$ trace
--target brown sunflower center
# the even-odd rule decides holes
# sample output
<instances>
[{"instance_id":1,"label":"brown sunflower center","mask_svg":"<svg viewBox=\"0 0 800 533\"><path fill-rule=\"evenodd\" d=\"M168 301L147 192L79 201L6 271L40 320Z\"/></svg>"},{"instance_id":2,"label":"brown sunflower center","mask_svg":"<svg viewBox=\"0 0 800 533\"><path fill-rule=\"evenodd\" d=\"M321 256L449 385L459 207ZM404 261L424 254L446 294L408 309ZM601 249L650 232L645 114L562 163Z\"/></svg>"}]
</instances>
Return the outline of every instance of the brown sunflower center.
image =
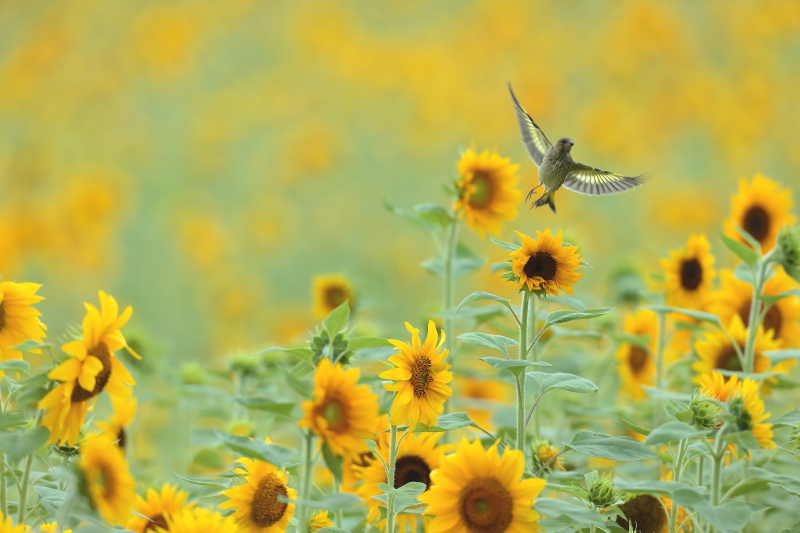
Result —
<instances>
[{"instance_id":1,"label":"brown sunflower center","mask_svg":"<svg viewBox=\"0 0 800 533\"><path fill-rule=\"evenodd\" d=\"M3 303L0 303L0 332L5 326L6 322L5 317L6 317L5 308Z\"/></svg>"},{"instance_id":2,"label":"brown sunflower center","mask_svg":"<svg viewBox=\"0 0 800 533\"><path fill-rule=\"evenodd\" d=\"M472 205L483 207L490 202L492 195L491 181L488 176L481 174L476 174L473 178L472 183L474 190L471 195L469 200Z\"/></svg>"},{"instance_id":3,"label":"brown sunflower center","mask_svg":"<svg viewBox=\"0 0 800 533\"><path fill-rule=\"evenodd\" d=\"M359 453L353 461L353 464L357 466L364 467L369 466L370 462L375 459L375 454L368 451L366 452Z\"/></svg>"},{"instance_id":4,"label":"brown sunflower center","mask_svg":"<svg viewBox=\"0 0 800 533\"><path fill-rule=\"evenodd\" d=\"M475 533L503 533L511 523L513 518L513 500L507 489L494 477L472 479L461 491L459 495L459 512L461 519L469 531Z\"/></svg>"},{"instance_id":5,"label":"brown sunflower center","mask_svg":"<svg viewBox=\"0 0 800 533\"><path fill-rule=\"evenodd\" d=\"M645 494L637 496L620 506L627 519L620 517L616 519L617 524L624 529L634 531L637 533L659 533L666 530L667 526L667 517L663 507L658 498Z\"/></svg>"},{"instance_id":6,"label":"brown sunflower center","mask_svg":"<svg viewBox=\"0 0 800 533\"><path fill-rule=\"evenodd\" d=\"M773 305L768 309L763 322L764 331L772 331L776 338L780 335L783 319L780 309L777 305ZM752 300L749 300L741 305L738 311L738 313L744 324L744 325L749 327L749 317Z\"/></svg>"},{"instance_id":7,"label":"brown sunflower center","mask_svg":"<svg viewBox=\"0 0 800 533\"><path fill-rule=\"evenodd\" d=\"M347 429L348 425L347 419L348 405L344 399L339 396L329 392L327 396L318 409L318 415L325 419L330 429L336 432L340 432Z\"/></svg>"},{"instance_id":8,"label":"brown sunflower center","mask_svg":"<svg viewBox=\"0 0 800 533\"><path fill-rule=\"evenodd\" d=\"M426 461L422 458L416 455L407 455L396 459L396 466L394 487L399 488L408 483L413 482L425 483L426 489L430 487L430 474L431 470Z\"/></svg>"},{"instance_id":9,"label":"brown sunflower center","mask_svg":"<svg viewBox=\"0 0 800 533\"><path fill-rule=\"evenodd\" d=\"M272 526L282 518L287 508L288 504L278 500L278 495L288 496L287 488L281 481L275 473L270 473L260 480L252 500L251 505L250 518L258 527L265 528Z\"/></svg>"},{"instance_id":10,"label":"brown sunflower center","mask_svg":"<svg viewBox=\"0 0 800 533\"><path fill-rule=\"evenodd\" d=\"M703 280L703 269L701 264L697 258L682 261L680 272L680 280L682 288L686 290L695 290L699 287Z\"/></svg>"},{"instance_id":11,"label":"brown sunflower center","mask_svg":"<svg viewBox=\"0 0 800 533\"><path fill-rule=\"evenodd\" d=\"M523 269L524 273L528 278L539 277L546 281L554 280L557 270L557 261L551 256L549 252L536 252L530 256Z\"/></svg>"},{"instance_id":12,"label":"brown sunflower center","mask_svg":"<svg viewBox=\"0 0 800 533\"><path fill-rule=\"evenodd\" d=\"M753 238L760 242L762 242L769 232L770 228L770 219L769 215L765 209L759 206L753 206L748 209L743 218L743 229L749 233Z\"/></svg>"},{"instance_id":13,"label":"brown sunflower center","mask_svg":"<svg viewBox=\"0 0 800 533\"><path fill-rule=\"evenodd\" d=\"M649 350L637 345L631 345L629 353L629 365L633 373L637 374L641 372L650 358Z\"/></svg>"},{"instance_id":14,"label":"brown sunflower center","mask_svg":"<svg viewBox=\"0 0 800 533\"><path fill-rule=\"evenodd\" d=\"M743 370L735 349L733 345L728 345L717 354L715 364L715 369L726 370L740 372Z\"/></svg>"},{"instance_id":15,"label":"brown sunflower center","mask_svg":"<svg viewBox=\"0 0 800 533\"><path fill-rule=\"evenodd\" d=\"M101 342L90 350L87 355L96 357L102 364L102 369L95 377L95 386L90 392L82 387L80 383L76 383L71 396L72 403L79 403L85 401L101 393L108 381L112 372L111 354L106 344Z\"/></svg>"},{"instance_id":16,"label":"brown sunflower center","mask_svg":"<svg viewBox=\"0 0 800 533\"><path fill-rule=\"evenodd\" d=\"M157 528L161 528L168 531L169 529L166 519L162 514L158 514L149 521L148 521L144 530L144 533L148 531L157 531Z\"/></svg>"},{"instance_id":17,"label":"brown sunflower center","mask_svg":"<svg viewBox=\"0 0 800 533\"><path fill-rule=\"evenodd\" d=\"M430 371L431 365L431 361L428 357L423 355L416 360L413 365L411 370L412 370L411 382L415 397L420 398L426 397L429 384L434 380L434 379Z\"/></svg>"},{"instance_id":18,"label":"brown sunflower center","mask_svg":"<svg viewBox=\"0 0 800 533\"><path fill-rule=\"evenodd\" d=\"M340 287L331 287L327 289L325 294L325 298L328 305L333 309L339 306L345 302L348 298L347 293Z\"/></svg>"},{"instance_id":19,"label":"brown sunflower center","mask_svg":"<svg viewBox=\"0 0 800 533\"><path fill-rule=\"evenodd\" d=\"M125 449L126 443L126 433L124 429L121 426L117 435L117 443L119 447L123 450Z\"/></svg>"}]
</instances>

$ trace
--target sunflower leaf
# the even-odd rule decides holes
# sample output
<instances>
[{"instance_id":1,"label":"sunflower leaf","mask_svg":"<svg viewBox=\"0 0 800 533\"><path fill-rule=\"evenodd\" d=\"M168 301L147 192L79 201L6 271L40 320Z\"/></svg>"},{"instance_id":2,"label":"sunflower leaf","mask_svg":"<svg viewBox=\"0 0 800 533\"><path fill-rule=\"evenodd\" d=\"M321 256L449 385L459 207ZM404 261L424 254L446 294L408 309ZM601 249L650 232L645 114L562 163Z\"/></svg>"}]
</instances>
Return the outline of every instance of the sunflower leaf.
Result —
<instances>
[{"instance_id":1,"label":"sunflower leaf","mask_svg":"<svg viewBox=\"0 0 800 533\"><path fill-rule=\"evenodd\" d=\"M385 198L383 202L385 208L395 214L418 226L424 230L433 233L439 229L439 224L430 218L421 216L420 213L401 208L397 208L390 204Z\"/></svg>"},{"instance_id":2,"label":"sunflower leaf","mask_svg":"<svg viewBox=\"0 0 800 533\"><path fill-rule=\"evenodd\" d=\"M253 458L268 462L281 469L291 457L296 454L294 450L273 444L250 439L245 437L241 437L217 430L215 430L220 439L232 450L242 454L246 457Z\"/></svg>"},{"instance_id":3,"label":"sunflower leaf","mask_svg":"<svg viewBox=\"0 0 800 533\"><path fill-rule=\"evenodd\" d=\"M364 349L383 347L390 346L390 345L387 339L382 337L356 337L349 339L347 349L353 351Z\"/></svg>"},{"instance_id":4,"label":"sunflower leaf","mask_svg":"<svg viewBox=\"0 0 800 533\"><path fill-rule=\"evenodd\" d=\"M332 527L325 527L318 530L317 529L317 533L352 533L348 530L342 528Z\"/></svg>"},{"instance_id":5,"label":"sunflower leaf","mask_svg":"<svg viewBox=\"0 0 800 533\"><path fill-rule=\"evenodd\" d=\"M504 261L500 262L495 262L490 265L490 274L494 274L498 272L507 272L511 271L511 265L507 262Z\"/></svg>"},{"instance_id":6,"label":"sunflower leaf","mask_svg":"<svg viewBox=\"0 0 800 533\"><path fill-rule=\"evenodd\" d=\"M742 228L737 225L734 226L736 230L748 244L752 247L755 252L759 257L762 255L762 251L760 243L748 232Z\"/></svg>"},{"instance_id":7,"label":"sunflower leaf","mask_svg":"<svg viewBox=\"0 0 800 533\"><path fill-rule=\"evenodd\" d=\"M513 309L510 304L510 300L487 292L482 292L475 292L466 297L457 307L454 315L455 317L462 306L475 301L484 300L488 300L497 301L509 309L513 313Z\"/></svg>"},{"instance_id":8,"label":"sunflower leaf","mask_svg":"<svg viewBox=\"0 0 800 533\"><path fill-rule=\"evenodd\" d=\"M688 439L699 437L708 434L709 431L698 430L691 426L683 422L672 420L652 430L645 440L645 443L651 446Z\"/></svg>"},{"instance_id":9,"label":"sunflower leaf","mask_svg":"<svg viewBox=\"0 0 800 533\"><path fill-rule=\"evenodd\" d=\"M562 445L580 453L589 456L618 461L634 461L659 457L650 447L639 441L630 437L619 437L588 431L578 431L570 442L561 442Z\"/></svg>"},{"instance_id":10,"label":"sunflower leaf","mask_svg":"<svg viewBox=\"0 0 800 533\"><path fill-rule=\"evenodd\" d=\"M759 255L753 249L742 243L729 237L722 232L720 235L722 241L728 249L736 255L740 259L751 268L755 266L759 259Z\"/></svg>"},{"instance_id":11,"label":"sunflower leaf","mask_svg":"<svg viewBox=\"0 0 800 533\"><path fill-rule=\"evenodd\" d=\"M615 486L621 490L633 494L654 494L666 496L672 498L679 497L681 505L689 505L701 501L699 496L706 491L706 487L689 485L684 483L669 481L639 480L621 477L616 477L614 481Z\"/></svg>"},{"instance_id":12,"label":"sunflower leaf","mask_svg":"<svg viewBox=\"0 0 800 533\"><path fill-rule=\"evenodd\" d=\"M718 316L711 313L663 305L654 304L650 305L641 306L640 309L648 309L658 313L668 313L672 312L685 315L698 320L708 322L722 329L722 325Z\"/></svg>"},{"instance_id":13,"label":"sunflower leaf","mask_svg":"<svg viewBox=\"0 0 800 533\"><path fill-rule=\"evenodd\" d=\"M518 359L511 359L511 360L495 357L477 358L496 368L502 370L507 370L516 376L522 373L526 367L533 366L551 366L550 364L542 361L537 362Z\"/></svg>"},{"instance_id":14,"label":"sunflower leaf","mask_svg":"<svg viewBox=\"0 0 800 533\"><path fill-rule=\"evenodd\" d=\"M434 203L421 203L413 207L414 211L420 219L430 222L444 228L448 227L453 221L453 219L445 207Z\"/></svg>"},{"instance_id":15,"label":"sunflower leaf","mask_svg":"<svg viewBox=\"0 0 800 533\"><path fill-rule=\"evenodd\" d=\"M23 360L15 359L10 359L5 361L0 362L0 371L7 371L18 372L27 376L31 376L31 366L29 362Z\"/></svg>"},{"instance_id":16,"label":"sunflower leaf","mask_svg":"<svg viewBox=\"0 0 800 533\"><path fill-rule=\"evenodd\" d=\"M36 452L49 439L50 433L48 429L41 426L38 426L25 433L4 430L0 431L0 449L6 456L8 461L12 466L25 457Z\"/></svg>"},{"instance_id":17,"label":"sunflower leaf","mask_svg":"<svg viewBox=\"0 0 800 533\"><path fill-rule=\"evenodd\" d=\"M197 477L185 476L172 472L173 475L182 480L195 485L215 487L222 488L229 488L231 484L232 479L223 479L219 480Z\"/></svg>"},{"instance_id":18,"label":"sunflower leaf","mask_svg":"<svg viewBox=\"0 0 800 533\"><path fill-rule=\"evenodd\" d=\"M794 408L794 409L776 419L772 423L774 428L788 426L793 426L798 423L800 423L800 408Z\"/></svg>"},{"instance_id":19,"label":"sunflower leaf","mask_svg":"<svg viewBox=\"0 0 800 533\"><path fill-rule=\"evenodd\" d=\"M763 295L759 296L759 299L764 302L765 305L769 306L783 299L791 297L800 297L800 289L795 289L787 291L774 295Z\"/></svg>"},{"instance_id":20,"label":"sunflower leaf","mask_svg":"<svg viewBox=\"0 0 800 533\"><path fill-rule=\"evenodd\" d=\"M643 427L637 425L623 418L618 415L616 415L620 421L625 427L634 432L642 435L647 436L651 433L652 430L647 429Z\"/></svg>"},{"instance_id":21,"label":"sunflower leaf","mask_svg":"<svg viewBox=\"0 0 800 533\"><path fill-rule=\"evenodd\" d=\"M547 318L547 324L551 325L563 323L576 320L590 319L602 316L610 312L614 308L609 308L605 309L589 309L580 311L562 310L552 311Z\"/></svg>"},{"instance_id":22,"label":"sunflower leaf","mask_svg":"<svg viewBox=\"0 0 800 533\"><path fill-rule=\"evenodd\" d=\"M274 413L285 417L289 417L293 409L296 404L292 402L278 402L269 398L258 396L244 396L240 395L233 398L235 402L249 409Z\"/></svg>"},{"instance_id":23,"label":"sunflower leaf","mask_svg":"<svg viewBox=\"0 0 800 533\"><path fill-rule=\"evenodd\" d=\"M309 499L294 500L288 499L281 495L278 496L282 501L291 502L297 505L301 505L323 510L332 511L355 507L361 503L361 498L351 493L336 492L322 498L321 500L307 500Z\"/></svg>"},{"instance_id":24,"label":"sunflower leaf","mask_svg":"<svg viewBox=\"0 0 800 533\"><path fill-rule=\"evenodd\" d=\"M571 392L582 393L596 392L598 388L596 385L587 379L571 374L565 373L528 372L527 375L531 377L539 383L543 393L555 388L563 389Z\"/></svg>"},{"instance_id":25,"label":"sunflower leaf","mask_svg":"<svg viewBox=\"0 0 800 533\"><path fill-rule=\"evenodd\" d=\"M780 487L789 493L796 496L800 496L800 479L792 476L773 473L760 467L751 467L746 469L745 476L749 478L754 478L761 479Z\"/></svg>"},{"instance_id":26,"label":"sunflower leaf","mask_svg":"<svg viewBox=\"0 0 800 533\"><path fill-rule=\"evenodd\" d=\"M747 523L752 512L750 508L746 503L739 501L728 501L721 505L713 506L706 502L701 502L691 506L707 524L713 524L714 528L722 533L735 533L741 530Z\"/></svg>"},{"instance_id":27,"label":"sunflower leaf","mask_svg":"<svg viewBox=\"0 0 800 533\"><path fill-rule=\"evenodd\" d=\"M773 365L787 360L791 360L800 359L800 349L788 349L784 350L774 350L763 352L769 358Z\"/></svg>"},{"instance_id":28,"label":"sunflower leaf","mask_svg":"<svg viewBox=\"0 0 800 533\"><path fill-rule=\"evenodd\" d=\"M15 350L26 351L40 350L40 349L54 346L54 343L44 343L37 341L33 339L28 339L22 343L11 348Z\"/></svg>"},{"instance_id":29,"label":"sunflower leaf","mask_svg":"<svg viewBox=\"0 0 800 533\"><path fill-rule=\"evenodd\" d=\"M476 332L471 332L460 335L456 338L472 346L492 348L497 350L504 354L508 359L508 348L512 346L519 346L515 340L505 336Z\"/></svg>"},{"instance_id":30,"label":"sunflower leaf","mask_svg":"<svg viewBox=\"0 0 800 533\"><path fill-rule=\"evenodd\" d=\"M341 482L343 471L343 458L335 454L325 442L322 447L323 457L326 464L331 473L337 481Z\"/></svg>"},{"instance_id":31,"label":"sunflower leaf","mask_svg":"<svg viewBox=\"0 0 800 533\"><path fill-rule=\"evenodd\" d=\"M342 329L346 324L349 318L350 313L349 302L347 300L329 313L324 322L326 330L331 338L334 338Z\"/></svg>"},{"instance_id":32,"label":"sunflower leaf","mask_svg":"<svg viewBox=\"0 0 800 533\"><path fill-rule=\"evenodd\" d=\"M495 244L508 251L512 252L516 251L520 249L520 245L498 240L494 238L490 237L490 240Z\"/></svg>"}]
</instances>

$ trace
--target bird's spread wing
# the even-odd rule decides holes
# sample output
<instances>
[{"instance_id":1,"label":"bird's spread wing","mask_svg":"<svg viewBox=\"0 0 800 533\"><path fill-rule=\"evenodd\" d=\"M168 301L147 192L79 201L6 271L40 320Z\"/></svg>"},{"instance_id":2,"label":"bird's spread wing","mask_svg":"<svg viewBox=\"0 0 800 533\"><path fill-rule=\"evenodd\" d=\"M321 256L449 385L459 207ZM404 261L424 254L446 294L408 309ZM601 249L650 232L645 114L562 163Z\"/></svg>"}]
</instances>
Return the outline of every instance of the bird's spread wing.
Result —
<instances>
[{"instance_id":1,"label":"bird's spread wing","mask_svg":"<svg viewBox=\"0 0 800 533\"><path fill-rule=\"evenodd\" d=\"M572 168L567 175L563 185L568 190L582 194L596 196L626 192L641 185L643 175L632 177L627 177L579 163L575 162Z\"/></svg>"},{"instance_id":2,"label":"bird's spread wing","mask_svg":"<svg viewBox=\"0 0 800 533\"><path fill-rule=\"evenodd\" d=\"M541 165L544 156L552 145L544 133L535 122L520 105L509 83L509 89L514 107L522 140L525 147L530 157L537 166Z\"/></svg>"}]
</instances>

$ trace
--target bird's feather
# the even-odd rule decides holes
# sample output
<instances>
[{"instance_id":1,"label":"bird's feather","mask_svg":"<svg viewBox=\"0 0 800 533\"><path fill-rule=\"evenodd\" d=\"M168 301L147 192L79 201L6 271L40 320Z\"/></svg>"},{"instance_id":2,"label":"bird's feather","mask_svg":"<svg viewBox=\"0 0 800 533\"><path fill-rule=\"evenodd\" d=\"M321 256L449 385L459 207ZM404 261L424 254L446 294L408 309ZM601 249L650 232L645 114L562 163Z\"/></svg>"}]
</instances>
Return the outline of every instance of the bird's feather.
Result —
<instances>
[{"instance_id":1,"label":"bird's feather","mask_svg":"<svg viewBox=\"0 0 800 533\"><path fill-rule=\"evenodd\" d=\"M552 147L552 143L549 141L544 133L526 111L522 107L519 103L509 83L508 87L510 92L516 115L519 128L523 143L529 156L536 165L540 166L545 154Z\"/></svg>"},{"instance_id":2,"label":"bird's feather","mask_svg":"<svg viewBox=\"0 0 800 533\"><path fill-rule=\"evenodd\" d=\"M571 191L586 195L598 196L626 192L641 185L643 175L632 177L624 176L576 162L574 162L562 186Z\"/></svg>"}]
</instances>

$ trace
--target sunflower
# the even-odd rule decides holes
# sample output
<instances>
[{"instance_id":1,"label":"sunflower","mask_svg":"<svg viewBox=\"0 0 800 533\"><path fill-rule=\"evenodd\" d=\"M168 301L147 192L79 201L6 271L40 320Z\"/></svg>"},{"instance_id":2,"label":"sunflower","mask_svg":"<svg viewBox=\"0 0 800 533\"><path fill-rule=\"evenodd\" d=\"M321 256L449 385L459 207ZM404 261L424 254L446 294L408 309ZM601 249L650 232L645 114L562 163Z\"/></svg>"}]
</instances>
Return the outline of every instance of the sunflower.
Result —
<instances>
[{"instance_id":1,"label":"sunflower","mask_svg":"<svg viewBox=\"0 0 800 533\"><path fill-rule=\"evenodd\" d=\"M104 432L108 433L121 449L125 449L127 441L126 429L131 423L136 411L137 403L136 398L120 398L112 395L111 399L114 410L114 414L108 422L97 422L97 426Z\"/></svg>"},{"instance_id":2,"label":"sunflower","mask_svg":"<svg viewBox=\"0 0 800 533\"><path fill-rule=\"evenodd\" d=\"M455 397L459 399L460 404L471 420L475 421L480 426L490 432L493 430L492 418L495 408L500 405L506 405L513 400L512 390L507 382L500 381L496 379L479 379L459 375L454 378Z\"/></svg>"},{"instance_id":3,"label":"sunflower","mask_svg":"<svg viewBox=\"0 0 800 533\"><path fill-rule=\"evenodd\" d=\"M447 385L452 379L452 373L448 370L451 366L443 362L449 350L442 350L446 332L442 331L440 341L434 321L429 321L427 335L424 346L421 342L418 329L406 322L405 326L412 335L411 345L399 340L388 339L399 352L389 357L389 361L396 367L382 373L378 377L394 382L383 384L387 390L396 392L390 411L390 422L394 425L402 425L408 422L408 426L413 429L420 423L427 428L436 423L437 417L443 410L443 404L452 393L452 389Z\"/></svg>"},{"instance_id":4,"label":"sunflower","mask_svg":"<svg viewBox=\"0 0 800 533\"><path fill-rule=\"evenodd\" d=\"M791 197L791 191L780 187L778 183L757 173L749 184L745 178L740 179L738 193L732 196L732 208L731 217L725 221L725 231L728 236L743 243L747 244L743 237L737 232L735 225L744 230L760 243L763 252L766 253L774 247L779 230L783 226L792 224L796 219L790 212L793 205Z\"/></svg>"},{"instance_id":5,"label":"sunflower","mask_svg":"<svg viewBox=\"0 0 800 533\"><path fill-rule=\"evenodd\" d=\"M232 516L242 530L248 533L281 533L285 531L294 512L295 504L278 500L278 494L292 500L296 499L296 491L288 487L285 473L268 462L246 458L241 458L237 460L244 468L238 468L233 471L245 476L245 483L220 492L229 499L218 506L222 509L236 508Z\"/></svg>"},{"instance_id":6,"label":"sunflower","mask_svg":"<svg viewBox=\"0 0 800 533\"><path fill-rule=\"evenodd\" d=\"M753 289L751 285L735 278L733 271L726 269L720 271L721 289L713 294L709 304L709 310L719 316L723 323L728 323L734 315L738 315L746 327L749 321L753 294ZM800 347L800 299L793 297L781 299L767 310L762 325L767 332L771 331L775 339L781 343L781 348ZM763 294L769 296L780 294L797 288L797 283L785 273L782 267L778 267L773 277L766 281L764 285Z\"/></svg>"},{"instance_id":7,"label":"sunflower","mask_svg":"<svg viewBox=\"0 0 800 533\"><path fill-rule=\"evenodd\" d=\"M173 515L167 516L165 526L158 526L154 531L157 533L163 533L168 531L170 533L238 533L241 531L235 521L218 513L202 507L187 508Z\"/></svg>"},{"instance_id":8,"label":"sunflower","mask_svg":"<svg viewBox=\"0 0 800 533\"><path fill-rule=\"evenodd\" d=\"M419 434L409 434L401 440L397 451L394 487L399 488L410 482L418 482L426 484L426 491L432 488L430 473L440 466L441 457L453 447L449 445L436 446L441 434L421 433ZM383 462L389 463L389 442L382 442L377 449L383 460L376 457L370 460L367 466L358 468L360 477L365 482L355 491L367 504L369 510L367 521L371 523L379 519L383 505L373 497L383 493L377 485L387 483L386 471ZM400 533L417 532L417 514L401 514L396 518ZM423 522L426 526L430 519L424 516ZM379 528L385 528L385 521L381 521Z\"/></svg>"},{"instance_id":9,"label":"sunflower","mask_svg":"<svg viewBox=\"0 0 800 533\"><path fill-rule=\"evenodd\" d=\"M523 246L510 254L513 275L515 275L518 289L525 287L531 291L540 291L557 297L560 289L569 294L573 294L573 286L584 275L574 271L580 267L582 259L578 253L576 246L564 246L561 230L554 238L549 228L543 232L537 231L537 237L534 241L531 237L515 231L520 238Z\"/></svg>"},{"instance_id":10,"label":"sunflower","mask_svg":"<svg viewBox=\"0 0 800 533\"><path fill-rule=\"evenodd\" d=\"M50 430L49 444L61 441L67 444L75 443L90 403L104 390L119 398L130 398L131 390L125 385L135 385L135 381L125 367L114 355L114 351L124 347L134 356L139 358L127 345L120 329L129 320L133 309L129 306L118 316L118 306L114 298L100 290L101 311L91 304L85 303L87 311L83 321L83 339L70 342L62 346L62 350L72 357L48 373L48 378L62 382L45 396L39 403L39 408L48 410L41 424Z\"/></svg>"},{"instance_id":11,"label":"sunflower","mask_svg":"<svg viewBox=\"0 0 800 533\"><path fill-rule=\"evenodd\" d=\"M57 533L61 530L59 530L57 522L53 522L51 523L47 523L39 525L38 529L40 533ZM63 533L72 533L71 529L67 530L63 530ZM3 533L7 533L6 530L2 530Z\"/></svg>"},{"instance_id":12,"label":"sunflower","mask_svg":"<svg viewBox=\"0 0 800 533\"><path fill-rule=\"evenodd\" d=\"M706 396L726 403L738 385L739 381L738 376L733 375L727 380L720 372L714 371L710 371L700 376L699 385L701 392Z\"/></svg>"},{"instance_id":13,"label":"sunflower","mask_svg":"<svg viewBox=\"0 0 800 533\"><path fill-rule=\"evenodd\" d=\"M41 341L45 336L46 327L39 319L41 313L32 306L45 298L36 294L41 285L33 283L0 282L0 361L22 358L21 351L11 348L29 340ZM3 371L0 371L0 379L3 375Z\"/></svg>"},{"instance_id":14,"label":"sunflower","mask_svg":"<svg viewBox=\"0 0 800 533\"><path fill-rule=\"evenodd\" d=\"M30 533L30 528L26 525L22 524L14 526L11 518L4 516L2 512L0 512L0 533Z\"/></svg>"},{"instance_id":15,"label":"sunflower","mask_svg":"<svg viewBox=\"0 0 800 533\"><path fill-rule=\"evenodd\" d=\"M703 233L690 236L685 249L669 251L670 259L660 259L661 266L665 270L667 294L666 301L668 305L691 309L702 309L707 294L711 287L711 281L716 276L713 268L714 258L710 252L710 244Z\"/></svg>"},{"instance_id":16,"label":"sunflower","mask_svg":"<svg viewBox=\"0 0 800 533\"><path fill-rule=\"evenodd\" d=\"M536 439L532 444L533 471L536 472L547 464L546 471L551 472L557 468L563 471L566 469L562 464L563 457L556 457L560 452L558 448L554 447L550 441L546 439Z\"/></svg>"},{"instance_id":17,"label":"sunflower","mask_svg":"<svg viewBox=\"0 0 800 533\"><path fill-rule=\"evenodd\" d=\"M320 276L315 276L313 283L313 291L314 313L317 318L323 319L327 317L329 313L347 301L351 312L355 307L355 294L352 286L348 279L341 275Z\"/></svg>"},{"instance_id":18,"label":"sunflower","mask_svg":"<svg viewBox=\"0 0 800 533\"><path fill-rule=\"evenodd\" d=\"M356 368L351 368L345 371L341 364L332 365L329 359L321 359L314 377L314 400L301 403L305 416L297 425L310 429L326 443L335 454L345 456L367 449L363 440L371 437L378 411L377 395L372 393L368 385L357 385L360 371Z\"/></svg>"},{"instance_id":19,"label":"sunflower","mask_svg":"<svg viewBox=\"0 0 800 533\"><path fill-rule=\"evenodd\" d=\"M175 486L164 484L160 492L153 489L148 489L144 499L137 494L133 509L136 513L129 519L126 528L137 533L144 533L160 528L169 530L167 519L173 518L187 508L191 508L193 504L187 505L188 493Z\"/></svg>"},{"instance_id":20,"label":"sunflower","mask_svg":"<svg viewBox=\"0 0 800 533\"><path fill-rule=\"evenodd\" d=\"M309 533L314 533L319 530L326 527L333 527L333 523L328 517L328 511L318 511L311 519L309 525Z\"/></svg>"},{"instance_id":21,"label":"sunflower","mask_svg":"<svg viewBox=\"0 0 800 533\"><path fill-rule=\"evenodd\" d=\"M655 358L658 341L658 319L655 312L648 310L640 310L633 313L625 313L624 331L627 335L638 336L648 336L646 347L632 342L623 342L617 350L618 371L621 379L621 390L629 395L635 400L640 400L646 397L644 386L653 386L656 372Z\"/></svg>"},{"instance_id":22,"label":"sunflower","mask_svg":"<svg viewBox=\"0 0 800 533\"><path fill-rule=\"evenodd\" d=\"M356 485L362 480L362 468L369 466L371 460L376 459L375 454L367 449L363 449L357 452L349 454L344 457L342 468L342 477L341 490L345 492L350 492L355 493L357 489ZM388 448L390 435L386 430L390 429L388 416L378 416L374 424L373 433L369 438L376 441L378 447L383 446Z\"/></svg>"},{"instance_id":23,"label":"sunflower","mask_svg":"<svg viewBox=\"0 0 800 533\"><path fill-rule=\"evenodd\" d=\"M703 338L695 343L695 350L700 359L691 366L700 374L714 370L743 371L742 367L734 346L728 336L723 331L716 330L705 333ZM763 327L759 327L756 336L754 350L754 364L753 373L763 373L770 370L770 360L763 352L779 349L780 344L774 340L771 332L765 332ZM743 352L747 336L747 329L738 315L733 315L727 330ZM771 370L784 373L788 367L782 363Z\"/></svg>"},{"instance_id":24,"label":"sunflower","mask_svg":"<svg viewBox=\"0 0 800 533\"><path fill-rule=\"evenodd\" d=\"M664 505L660 499L654 496L647 494L641 494L633 497L618 507L624 513L625 517L616 517L616 523L625 530L637 533L669 533L668 518Z\"/></svg>"},{"instance_id":25,"label":"sunflower","mask_svg":"<svg viewBox=\"0 0 800 533\"><path fill-rule=\"evenodd\" d=\"M426 530L430 533L473 533L479 531L487 533L497 533L523 531L540 531L537 521L541 516L532 509L533 502L545 485L545 480L537 478L521 479L524 471L525 461L523 453L518 450L505 450L502 458L498 455L497 442L486 451L478 439L472 443L462 440L454 454L442 457L440 468L431 473L432 488L421 495L420 500L428 505L427 514L435 516Z\"/></svg>"},{"instance_id":26,"label":"sunflower","mask_svg":"<svg viewBox=\"0 0 800 533\"><path fill-rule=\"evenodd\" d=\"M78 463L83 475L86 487L92 504L109 524L121 524L128 520L134 499L135 482L129 471L127 462L120 448L106 434L89 434L80 445Z\"/></svg>"},{"instance_id":27,"label":"sunflower","mask_svg":"<svg viewBox=\"0 0 800 533\"><path fill-rule=\"evenodd\" d=\"M453 207L458 216L466 218L466 222L470 229L479 233L482 238L487 231L497 235L502 229L504 221L512 221L518 216L517 206L523 195L516 187L519 180L515 173L520 166L510 164L509 158L501 158L496 152L485 150L478 155L468 148L463 154L457 165L460 177L456 184L458 195Z\"/></svg>"},{"instance_id":28,"label":"sunflower","mask_svg":"<svg viewBox=\"0 0 800 533\"><path fill-rule=\"evenodd\" d=\"M763 400L758 396L759 383L749 378L745 378L735 386L728 402L731 414L735 416L738 431L750 431L758 442L761 448L774 449L776 446L772 440L773 434L772 425L763 421L769 418L770 413L764 413L765 409Z\"/></svg>"}]
</instances>

